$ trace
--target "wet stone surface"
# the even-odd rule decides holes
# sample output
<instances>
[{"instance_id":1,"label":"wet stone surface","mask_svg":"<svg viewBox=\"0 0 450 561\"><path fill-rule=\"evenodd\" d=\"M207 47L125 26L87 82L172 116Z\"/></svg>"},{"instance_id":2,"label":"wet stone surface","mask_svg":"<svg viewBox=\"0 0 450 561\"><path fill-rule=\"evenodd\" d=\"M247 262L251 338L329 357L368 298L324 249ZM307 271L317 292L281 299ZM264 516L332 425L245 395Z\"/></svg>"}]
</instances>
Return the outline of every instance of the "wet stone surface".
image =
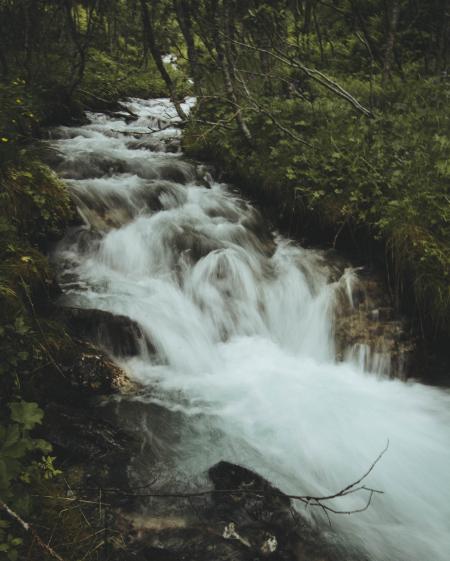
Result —
<instances>
[{"instance_id":1,"label":"wet stone surface","mask_svg":"<svg viewBox=\"0 0 450 561\"><path fill-rule=\"evenodd\" d=\"M219 561L260 561L267 559L282 561L329 561L340 558L339 552L332 546L298 514L293 510L290 499L257 474L240 466L226 462L221 462L210 468L208 475L214 487L210 495L199 498L193 497L190 501L190 508L175 509L184 503L185 499L165 499L174 503L173 515L157 516L152 512L138 516L127 515L121 520L122 529L130 537L125 549L114 552L113 559L117 561L128 561L133 559L204 561L213 559ZM247 492L246 494L234 493L223 493L224 488Z\"/></svg>"},{"instance_id":2,"label":"wet stone surface","mask_svg":"<svg viewBox=\"0 0 450 561\"><path fill-rule=\"evenodd\" d=\"M342 294L336 310L335 335L337 350L337 356L340 360L351 359L358 363L364 370L378 374L402 379L410 375L416 375L420 376L420 372L415 372L412 368L416 354L416 342L406 321L396 313L384 288L383 280L372 273L364 270L360 270L351 294L351 300L347 294Z\"/></svg>"}]
</instances>

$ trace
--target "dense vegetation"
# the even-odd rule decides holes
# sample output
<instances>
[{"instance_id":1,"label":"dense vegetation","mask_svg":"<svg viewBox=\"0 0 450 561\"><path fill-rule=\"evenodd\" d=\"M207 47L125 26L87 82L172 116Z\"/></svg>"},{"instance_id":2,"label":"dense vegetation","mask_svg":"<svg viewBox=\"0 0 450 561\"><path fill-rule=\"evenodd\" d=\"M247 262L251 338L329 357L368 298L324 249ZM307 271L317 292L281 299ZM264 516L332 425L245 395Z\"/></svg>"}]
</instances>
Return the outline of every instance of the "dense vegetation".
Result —
<instances>
[{"instance_id":1,"label":"dense vegetation","mask_svg":"<svg viewBox=\"0 0 450 561\"><path fill-rule=\"evenodd\" d=\"M387 278L396 303L416 319L421 332L431 341L443 343L450 335L450 218L449 115L448 48L449 11L446 2L344 2L210 3L202 16L194 18L197 50L196 59L204 67L197 114L214 124L191 123L184 145L193 154L209 157L258 199L277 209L278 220L285 228L310 240L359 252L386 265ZM207 14L215 12L216 27L206 25Z\"/></svg>"},{"instance_id":2,"label":"dense vegetation","mask_svg":"<svg viewBox=\"0 0 450 561\"><path fill-rule=\"evenodd\" d=\"M59 552L74 558L83 557L96 544L84 540L85 521L71 508L63 517L51 502L47 509L40 499L33 499L32 494L57 494L59 470L55 466L51 446L36 433L44 418L43 406L56 385L67 389L67 366L74 363L77 351L52 303L59 292L45 254L51 243L59 239L75 214L64 186L40 159L39 152L30 142L48 125L81 121L85 109L116 109L117 100L128 95L149 97L166 94L165 85L146 53L141 37L140 12L126 2L63 2L24 0L0 0L0 354L0 559L42 559L46 553L35 542L3 508L3 503L28 521L35 521L49 528L58 524ZM98 558L102 552L94 552L89 558Z\"/></svg>"},{"instance_id":3,"label":"dense vegetation","mask_svg":"<svg viewBox=\"0 0 450 561\"><path fill-rule=\"evenodd\" d=\"M120 97L171 95L185 124L184 146L190 155L209 159L270 209L283 229L312 241L353 251L383 265L395 301L414 318L425 340L444 347L450 335L450 129L448 72L450 8L446 0L423 2L412 0L277 0L270 2L227 0L0 0L0 352L0 499L25 516L33 516L32 489L58 474L49 445L32 431L44 416L36 402L42 403L49 380L57 380L59 360L71 350L64 327L54 316L52 302L57 289L44 254L50 242L57 239L74 215L66 191L29 145L46 125L78 122L86 109L114 109ZM11 560L20 558L23 536L8 516L0 514L0 554ZM199 104L189 119L179 103L189 91L188 75ZM164 53L176 54L180 72L163 62Z\"/></svg>"}]
</instances>

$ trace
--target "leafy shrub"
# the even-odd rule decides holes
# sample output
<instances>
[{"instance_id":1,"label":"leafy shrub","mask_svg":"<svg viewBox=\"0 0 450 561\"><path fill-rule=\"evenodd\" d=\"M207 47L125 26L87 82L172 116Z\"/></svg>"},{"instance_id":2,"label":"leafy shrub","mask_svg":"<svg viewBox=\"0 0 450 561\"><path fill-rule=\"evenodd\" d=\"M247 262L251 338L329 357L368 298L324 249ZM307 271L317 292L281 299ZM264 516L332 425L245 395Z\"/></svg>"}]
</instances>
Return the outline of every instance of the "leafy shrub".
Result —
<instances>
[{"instance_id":1,"label":"leafy shrub","mask_svg":"<svg viewBox=\"0 0 450 561\"><path fill-rule=\"evenodd\" d=\"M448 101L447 85L434 79L423 80L419 88L415 78L411 78L411 84L392 84L384 89L374 87L374 119L367 119L356 114L341 100L322 94L309 103L298 99L259 97L259 106L268 107L281 125L306 141L298 142L274 124L273 119L261 112L250 112L245 116L255 139L253 147L244 142L236 129L211 128L193 121L184 136L185 149L192 155L211 159L223 167L228 174L261 201L275 204L279 213L279 220L292 230L292 221L297 222L299 233L331 244L338 243L345 232L359 245L369 243L386 249L385 260L390 269L389 274L396 299L413 305L421 326L431 339L450 336L450 172L448 156L450 145L450 116L446 108ZM230 111L225 104L215 101L201 104L198 109L201 118L210 121L229 120ZM352 76L343 84L362 99L369 97L368 87L364 80Z\"/></svg>"}]
</instances>

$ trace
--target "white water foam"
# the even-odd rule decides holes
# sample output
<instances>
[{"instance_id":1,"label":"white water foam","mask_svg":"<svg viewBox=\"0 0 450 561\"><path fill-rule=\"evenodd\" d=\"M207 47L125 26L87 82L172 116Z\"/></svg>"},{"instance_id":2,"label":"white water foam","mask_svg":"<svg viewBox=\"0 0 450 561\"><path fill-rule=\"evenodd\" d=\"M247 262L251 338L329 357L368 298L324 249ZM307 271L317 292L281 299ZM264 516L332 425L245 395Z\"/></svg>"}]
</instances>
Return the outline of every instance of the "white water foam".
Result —
<instances>
[{"instance_id":1,"label":"white water foam","mask_svg":"<svg viewBox=\"0 0 450 561\"><path fill-rule=\"evenodd\" d=\"M333 336L334 307L339 293L349 289L349 274L335 281L322 253L303 249L280 237L272 238L253 207L216 182L209 187L179 153L166 153L165 148L178 134L174 111L168 100L130 101L130 108L140 116L133 124L91 113L91 124L77 129L60 129L55 146L62 152L61 175L67 178L86 223L79 232L93 236L89 245L72 233L58 248L56 258L63 268L61 279L69 303L125 315L138 323L157 351L122 361L125 369L149 390L148 400L183 414L192 430L178 446L180 469L194 474L220 459L241 463L265 476L287 493L329 495L361 477L389 440L389 449L363 483L382 491L364 513L332 516L333 528L351 545L362 549L371 560L424 561L448 561L450 554L450 397L448 391L373 375L352 359L339 363L335 358ZM363 507L368 495L362 492L332 501L329 506L346 511ZM313 519L324 524L319 511Z\"/></svg>"}]
</instances>

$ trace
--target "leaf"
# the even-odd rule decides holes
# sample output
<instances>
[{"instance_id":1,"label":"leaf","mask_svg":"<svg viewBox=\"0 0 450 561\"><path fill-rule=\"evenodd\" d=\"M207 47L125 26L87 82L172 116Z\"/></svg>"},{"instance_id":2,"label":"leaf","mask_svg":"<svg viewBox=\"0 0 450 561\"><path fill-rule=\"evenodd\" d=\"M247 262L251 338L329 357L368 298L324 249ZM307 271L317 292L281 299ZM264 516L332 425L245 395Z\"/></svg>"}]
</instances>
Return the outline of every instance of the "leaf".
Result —
<instances>
[{"instance_id":1,"label":"leaf","mask_svg":"<svg viewBox=\"0 0 450 561\"><path fill-rule=\"evenodd\" d=\"M37 424L41 424L43 417L43 412L36 403L21 401L23 402L10 403L9 405L11 412L11 419L23 425L26 430L31 430Z\"/></svg>"},{"instance_id":2,"label":"leaf","mask_svg":"<svg viewBox=\"0 0 450 561\"><path fill-rule=\"evenodd\" d=\"M14 425L7 427L3 445L1 449L3 451L13 446L20 440L21 434L19 427L16 423Z\"/></svg>"},{"instance_id":3,"label":"leaf","mask_svg":"<svg viewBox=\"0 0 450 561\"><path fill-rule=\"evenodd\" d=\"M16 331L19 335L23 335L27 333L29 331L29 327L25 325L24 318L20 316L16 318L14 326Z\"/></svg>"},{"instance_id":4,"label":"leaf","mask_svg":"<svg viewBox=\"0 0 450 561\"><path fill-rule=\"evenodd\" d=\"M36 449L38 449L44 453L47 453L52 451L52 445L48 442L42 439L35 439L34 441L34 445Z\"/></svg>"}]
</instances>

